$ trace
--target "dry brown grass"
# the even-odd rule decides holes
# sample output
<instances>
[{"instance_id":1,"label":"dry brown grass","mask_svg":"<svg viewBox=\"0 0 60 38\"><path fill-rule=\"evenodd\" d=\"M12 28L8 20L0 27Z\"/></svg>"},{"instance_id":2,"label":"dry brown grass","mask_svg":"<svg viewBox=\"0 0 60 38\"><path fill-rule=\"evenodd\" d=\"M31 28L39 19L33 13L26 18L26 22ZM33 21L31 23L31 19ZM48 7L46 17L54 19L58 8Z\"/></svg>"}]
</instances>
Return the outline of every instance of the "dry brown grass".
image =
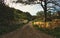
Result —
<instances>
[{"instance_id":1,"label":"dry brown grass","mask_svg":"<svg viewBox=\"0 0 60 38\"><path fill-rule=\"evenodd\" d=\"M39 27L46 28L53 29L57 27L60 27L60 19L55 19L50 22L34 22L34 25L38 25Z\"/></svg>"}]
</instances>

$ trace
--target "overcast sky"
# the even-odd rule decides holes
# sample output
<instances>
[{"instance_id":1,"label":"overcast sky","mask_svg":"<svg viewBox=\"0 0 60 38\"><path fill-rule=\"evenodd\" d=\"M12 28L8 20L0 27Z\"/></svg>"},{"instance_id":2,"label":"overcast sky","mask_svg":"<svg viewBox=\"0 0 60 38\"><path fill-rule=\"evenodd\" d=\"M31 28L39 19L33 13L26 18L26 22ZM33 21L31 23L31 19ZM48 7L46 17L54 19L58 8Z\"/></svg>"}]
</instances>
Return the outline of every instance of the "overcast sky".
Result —
<instances>
[{"instance_id":1,"label":"overcast sky","mask_svg":"<svg viewBox=\"0 0 60 38\"><path fill-rule=\"evenodd\" d=\"M18 9L25 12L28 12L32 15L36 15L37 12L43 10L41 6L39 4L33 5L23 5L19 3L12 3L13 0L5 0L6 4L10 6L11 7Z\"/></svg>"}]
</instances>

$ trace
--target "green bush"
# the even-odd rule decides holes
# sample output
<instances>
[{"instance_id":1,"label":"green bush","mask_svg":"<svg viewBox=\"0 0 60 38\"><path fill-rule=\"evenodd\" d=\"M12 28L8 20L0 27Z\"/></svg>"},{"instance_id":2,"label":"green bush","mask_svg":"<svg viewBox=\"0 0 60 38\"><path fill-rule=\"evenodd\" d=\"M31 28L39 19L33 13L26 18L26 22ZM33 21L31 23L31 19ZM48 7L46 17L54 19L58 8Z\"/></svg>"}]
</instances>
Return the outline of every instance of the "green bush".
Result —
<instances>
[{"instance_id":1,"label":"green bush","mask_svg":"<svg viewBox=\"0 0 60 38\"><path fill-rule=\"evenodd\" d=\"M0 35L13 31L17 29L18 28L22 27L24 24L15 24L11 25L0 25Z\"/></svg>"}]
</instances>

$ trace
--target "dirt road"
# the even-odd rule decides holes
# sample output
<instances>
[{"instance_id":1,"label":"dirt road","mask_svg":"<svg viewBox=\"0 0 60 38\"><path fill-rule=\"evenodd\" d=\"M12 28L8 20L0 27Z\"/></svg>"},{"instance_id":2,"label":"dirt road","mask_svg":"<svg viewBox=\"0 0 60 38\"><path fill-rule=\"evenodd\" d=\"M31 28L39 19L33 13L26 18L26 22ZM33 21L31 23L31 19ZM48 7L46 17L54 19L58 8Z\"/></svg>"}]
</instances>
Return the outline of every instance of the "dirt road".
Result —
<instances>
[{"instance_id":1,"label":"dirt road","mask_svg":"<svg viewBox=\"0 0 60 38\"><path fill-rule=\"evenodd\" d=\"M31 23L30 21L29 23L25 25L21 28L16 30L16 31L11 32L4 35L0 36L0 38L55 38L51 36L41 32L33 28L32 24Z\"/></svg>"}]
</instances>

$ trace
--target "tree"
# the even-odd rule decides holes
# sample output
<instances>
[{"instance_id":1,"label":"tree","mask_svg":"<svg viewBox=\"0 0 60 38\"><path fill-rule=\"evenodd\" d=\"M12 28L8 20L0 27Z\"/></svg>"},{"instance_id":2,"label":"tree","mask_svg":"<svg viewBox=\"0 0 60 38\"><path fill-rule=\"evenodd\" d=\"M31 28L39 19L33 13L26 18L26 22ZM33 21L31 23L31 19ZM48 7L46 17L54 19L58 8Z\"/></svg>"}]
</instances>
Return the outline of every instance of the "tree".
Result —
<instances>
[{"instance_id":1,"label":"tree","mask_svg":"<svg viewBox=\"0 0 60 38\"><path fill-rule=\"evenodd\" d=\"M55 18L60 19L60 11L57 11L57 17Z\"/></svg>"},{"instance_id":2,"label":"tree","mask_svg":"<svg viewBox=\"0 0 60 38\"><path fill-rule=\"evenodd\" d=\"M56 11L58 12L58 16L60 16L60 11Z\"/></svg>"},{"instance_id":3,"label":"tree","mask_svg":"<svg viewBox=\"0 0 60 38\"><path fill-rule=\"evenodd\" d=\"M36 15L42 17L44 17L44 11L40 11L39 13L38 11ZM51 17L51 11L48 11L47 14L47 18L50 17Z\"/></svg>"},{"instance_id":4,"label":"tree","mask_svg":"<svg viewBox=\"0 0 60 38\"><path fill-rule=\"evenodd\" d=\"M44 12L42 11L38 12L37 11L36 15L42 17L44 17Z\"/></svg>"},{"instance_id":5,"label":"tree","mask_svg":"<svg viewBox=\"0 0 60 38\"><path fill-rule=\"evenodd\" d=\"M51 21L52 20L51 16L52 17L51 11L49 11L48 10L47 15L46 21ZM44 20L44 11L40 11L39 13L38 11L36 15L40 17L40 18Z\"/></svg>"},{"instance_id":6,"label":"tree","mask_svg":"<svg viewBox=\"0 0 60 38\"><path fill-rule=\"evenodd\" d=\"M28 20L31 21L32 19L32 15L29 13L27 12L25 13Z\"/></svg>"},{"instance_id":7,"label":"tree","mask_svg":"<svg viewBox=\"0 0 60 38\"><path fill-rule=\"evenodd\" d=\"M1 3L5 0L0 0L0 4Z\"/></svg>"},{"instance_id":8,"label":"tree","mask_svg":"<svg viewBox=\"0 0 60 38\"><path fill-rule=\"evenodd\" d=\"M19 2L25 4L25 5L28 4L40 4L42 7L44 11L45 18L45 22L46 21L48 8L54 8L54 6L49 7L48 4L51 4L49 3L56 5L60 7L60 4L57 2L60 0L19 0L15 2L18 3Z\"/></svg>"}]
</instances>

